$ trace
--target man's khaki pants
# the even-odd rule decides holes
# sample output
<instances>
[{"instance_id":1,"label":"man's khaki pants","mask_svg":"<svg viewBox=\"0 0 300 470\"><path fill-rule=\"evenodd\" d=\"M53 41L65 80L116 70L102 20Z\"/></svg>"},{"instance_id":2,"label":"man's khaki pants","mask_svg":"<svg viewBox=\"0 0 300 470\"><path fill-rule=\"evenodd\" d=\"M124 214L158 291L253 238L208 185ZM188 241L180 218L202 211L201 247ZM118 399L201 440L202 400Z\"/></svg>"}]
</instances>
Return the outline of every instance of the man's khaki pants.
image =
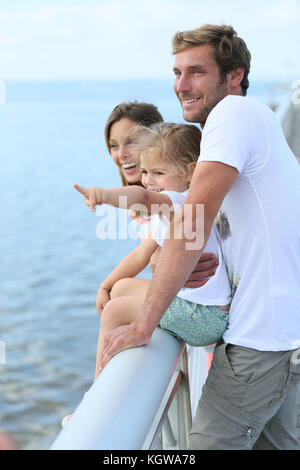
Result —
<instances>
[{"instance_id":1,"label":"man's khaki pants","mask_svg":"<svg viewBox=\"0 0 300 470\"><path fill-rule=\"evenodd\" d=\"M277 450L299 450L296 430L297 416L296 405L297 387L300 376L300 349L293 351L281 351L277 352L261 351L220 342L215 349L213 361L204 387L190 435L190 449L215 450Z\"/></svg>"}]
</instances>

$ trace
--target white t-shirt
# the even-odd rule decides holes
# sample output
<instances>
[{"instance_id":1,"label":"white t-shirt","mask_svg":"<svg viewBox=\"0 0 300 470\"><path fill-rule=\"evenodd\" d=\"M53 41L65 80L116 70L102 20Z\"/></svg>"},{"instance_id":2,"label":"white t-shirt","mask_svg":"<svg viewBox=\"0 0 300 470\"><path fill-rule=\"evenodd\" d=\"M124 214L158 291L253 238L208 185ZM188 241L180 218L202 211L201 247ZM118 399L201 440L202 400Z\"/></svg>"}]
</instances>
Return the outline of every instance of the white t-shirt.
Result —
<instances>
[{"instance_id":1,"label":"white t-shirt","mask_svg":"<svg viewBox=\"0 0 300 470\"><path fill-rule=\"evenodd\" d=\"M240 96L229 95L219 102L209 115L203 130L199 161L219 161L234 167L240 172L234 185L223 201L217 224L220 233L222 250L232 288L233 297L230 310L229 325L224 337L226 342L256 349L274 351L300 348L300 167L285 140L279 119L269 108L256 100Z\"/></svg>"},{"instance_id":2,"label":"white t-shirt","mask_svg":"<svg viewBox=\"0 0 300 470\"><path fill-rule=\"evenodd\" d=\"M223 261L222 256L218 233L215 225L214 224L210 236L205 248L205 252L212 252L216 253L219 259L219 264L215 274L204 286L197 288L182 288L177 295L180 298L202 305L216 305L223 306L229 304L231 300L231 290L226 267ZM153 215L151 218L151 225L150 232L152 237L161 247L168 233L169 223L166 217L158 215ZM175 212L181 208L185 201L188 191L188 190L181 193L172 191L162 191L162 193L166 194L172 202Z\"/></svg>"}]
</instances>

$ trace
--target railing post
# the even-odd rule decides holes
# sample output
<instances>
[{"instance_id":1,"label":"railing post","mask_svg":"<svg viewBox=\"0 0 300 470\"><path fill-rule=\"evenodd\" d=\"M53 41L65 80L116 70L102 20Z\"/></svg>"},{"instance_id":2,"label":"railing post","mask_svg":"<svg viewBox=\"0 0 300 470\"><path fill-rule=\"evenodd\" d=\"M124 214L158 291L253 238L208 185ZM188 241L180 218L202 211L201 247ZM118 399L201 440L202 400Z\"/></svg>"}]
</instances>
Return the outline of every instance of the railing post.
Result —
<instances>
[{"instance_id":1,"label":"railing post","mask_svg":"<svg viewBox=\"0 0 300 470\"><path fill-rule=\"evenodd\" d=\"M186 347L179 361L179 367L182 375L180 383L178 388L177 395L178 419L178 441L179 449L183 450L188 448L188 438L189 434L192 424L192 420L191 407L189 386L188 371L188 360Z\"/></svg>"}]
</instances>

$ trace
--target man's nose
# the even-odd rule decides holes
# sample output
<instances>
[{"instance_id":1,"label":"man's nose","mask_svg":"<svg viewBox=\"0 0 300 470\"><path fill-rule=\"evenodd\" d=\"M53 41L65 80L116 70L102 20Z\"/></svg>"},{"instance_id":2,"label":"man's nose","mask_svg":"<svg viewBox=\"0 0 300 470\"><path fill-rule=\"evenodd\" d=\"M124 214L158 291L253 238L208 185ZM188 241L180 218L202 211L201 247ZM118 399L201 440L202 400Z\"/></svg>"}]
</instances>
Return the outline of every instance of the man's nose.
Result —
<instances>
[{"instance_id":1,"label":"man's nose","mask_svg":"<svg viewBox=\"0 0 300 470\"><path fill-rule=\"evenodd\" d=\"M177 93L181 93L188 92L191 90L191 82L187 74L182 73L175 81L174 86L174 88Z\"/></svg>"}]
</instances>

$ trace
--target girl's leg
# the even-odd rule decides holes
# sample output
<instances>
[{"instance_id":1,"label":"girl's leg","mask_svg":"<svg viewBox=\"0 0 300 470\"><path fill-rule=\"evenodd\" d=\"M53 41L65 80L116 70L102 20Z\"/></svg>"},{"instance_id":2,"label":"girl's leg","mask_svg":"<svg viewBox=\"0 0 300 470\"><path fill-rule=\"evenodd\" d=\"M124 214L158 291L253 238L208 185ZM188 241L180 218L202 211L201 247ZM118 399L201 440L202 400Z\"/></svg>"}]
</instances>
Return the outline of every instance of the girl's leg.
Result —
<instances>
[{"instance_id":1,"label":"girl's leg","mask_svg":"<svg viewBox=\"0 0 300 470\"><path fill-rule=\"evenodd\" d=\"M128 324L132 322L136 319L140 312L145 298L145 294L143 295L137 295L118 297L111 300L104 307L101 317L100 331L99 333L98 340L95 375L94 380L98 377L101 357L103 349L105 335L110 331L122 325Z\"/></svg>"},{"instance_id":2,"label":"girl's leg","mask_svg":"<svg viewBox=\"0 0 300 470\"><path fill-rule=\"evenodd\" d=\"M110 294L110 298L113 299L117 297L130 296L140 295L145 294L149 286L150 280L137 278L123 278L116 282L113 287Z\"/></svg>"}]
</instances>

